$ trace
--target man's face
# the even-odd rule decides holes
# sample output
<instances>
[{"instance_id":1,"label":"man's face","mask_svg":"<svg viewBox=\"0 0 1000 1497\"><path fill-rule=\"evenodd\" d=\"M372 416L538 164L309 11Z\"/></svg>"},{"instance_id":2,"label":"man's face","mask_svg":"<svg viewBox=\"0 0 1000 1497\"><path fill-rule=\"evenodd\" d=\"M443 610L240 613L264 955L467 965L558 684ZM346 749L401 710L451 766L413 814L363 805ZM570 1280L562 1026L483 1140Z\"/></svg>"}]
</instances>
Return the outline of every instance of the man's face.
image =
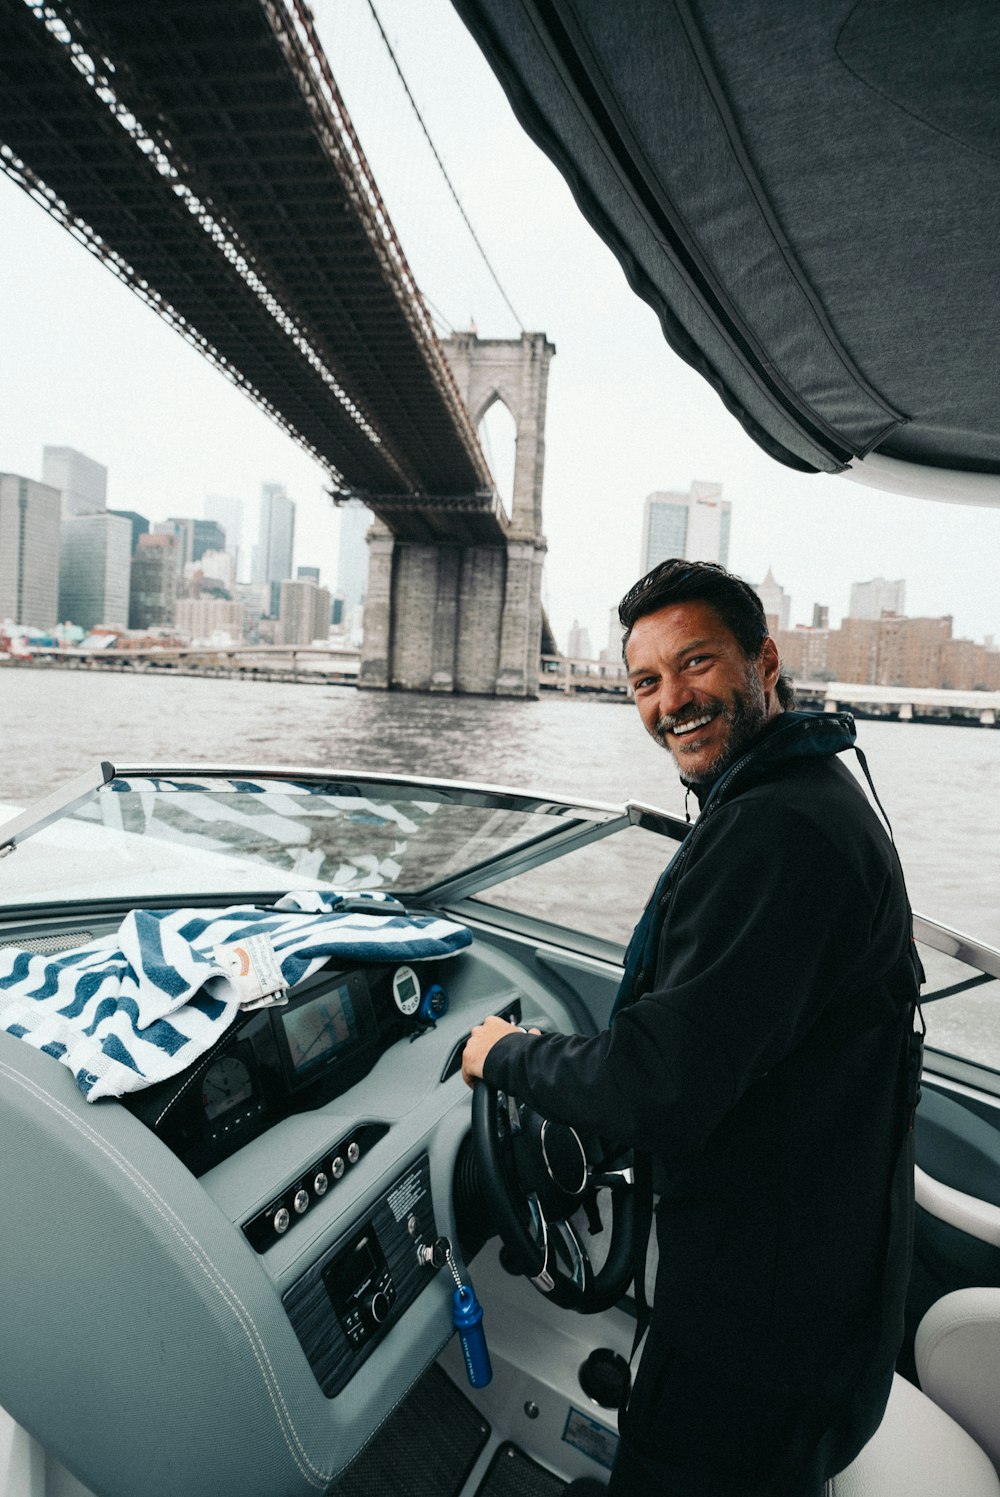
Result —
<instances>
[{"instance_id":1,"label":"man's face","mask_svg":"<svg viewBox=\"0 0 1000 1497\"><path fill-rule=\"evenodd\" d=\"M767 639L758 659L748 659L734 635L708 603L674 603L639 619L632 629L626 652L628 676L646 730L673 755L683 780L693 784L715 780L759 734L769 716L779 710L774 690L780 665L773 641Z\"/></svg>"}]
</instances>

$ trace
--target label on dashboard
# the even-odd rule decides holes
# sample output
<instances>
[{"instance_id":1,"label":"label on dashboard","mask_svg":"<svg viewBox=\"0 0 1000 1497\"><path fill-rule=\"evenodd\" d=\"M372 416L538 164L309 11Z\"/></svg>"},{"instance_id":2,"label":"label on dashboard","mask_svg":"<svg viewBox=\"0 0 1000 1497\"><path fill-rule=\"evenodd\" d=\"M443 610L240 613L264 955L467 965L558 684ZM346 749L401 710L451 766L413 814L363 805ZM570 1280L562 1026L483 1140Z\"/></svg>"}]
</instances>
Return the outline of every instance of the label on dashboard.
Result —
<instances>
[{"instance_id":1,"label":"label on dashboard","mask_svg":"<svg viewBox=\"0 0 1000 1497\"><path fill-rule=\"evenodd\" d=\"M257 934L231 944L218 945L214 949L215 960L235 989L242 1008L249 1010L274 1004L279 1005L287 1003L287 985L270 936L266 934Z\"/></svg>"},{"instance_id":2,"label":"label on dashboard","mask_svg":"<svg viewBox=\"0 0 1000 1497\"><path fill-rule=\"evenodd\" d=\"M417 1202L426 1194L426 1188L423 1181L421 1169L417 1168L402 1179L396 1187L387 1197L387 1203L397 1223L410 1215Z\"/></svg>"}]
</instances>

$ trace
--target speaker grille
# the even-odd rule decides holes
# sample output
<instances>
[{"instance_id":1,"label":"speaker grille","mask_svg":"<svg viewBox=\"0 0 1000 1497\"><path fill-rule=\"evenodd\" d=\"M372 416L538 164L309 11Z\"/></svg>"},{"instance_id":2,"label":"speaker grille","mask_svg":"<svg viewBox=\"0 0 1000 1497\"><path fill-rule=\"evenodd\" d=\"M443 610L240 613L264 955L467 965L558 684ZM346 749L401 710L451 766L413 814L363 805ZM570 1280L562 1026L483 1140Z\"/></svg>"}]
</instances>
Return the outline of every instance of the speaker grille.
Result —
<instances>
[{"instance_id":1,"label":"speaker grille","mask_svg":"<svg viewBox=\"0 0 1000 1497\"><path fill-rule=\"evenodd\" d=\"M42 954L47 954L75 948L87 944L95 938L91 931L79 931L69 934L50 933L42 935L27 936L17 940L0 939L0 949L12 947Z\"/></svg>"}]
</instances>

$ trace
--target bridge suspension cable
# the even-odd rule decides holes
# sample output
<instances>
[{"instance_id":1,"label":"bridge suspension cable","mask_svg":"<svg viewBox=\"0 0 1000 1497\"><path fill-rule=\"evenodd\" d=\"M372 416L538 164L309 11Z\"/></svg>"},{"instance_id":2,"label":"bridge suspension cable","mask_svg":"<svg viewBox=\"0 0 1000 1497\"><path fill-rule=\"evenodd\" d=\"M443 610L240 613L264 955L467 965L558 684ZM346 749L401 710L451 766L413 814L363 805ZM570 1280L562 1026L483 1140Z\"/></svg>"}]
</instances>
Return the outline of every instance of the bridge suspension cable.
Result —
<instances>
[{"instance_id":1,"label":"bridge suspension cable","mask_svg":"<svg viewBox=\"0 0 1000 1497\"><path fill-rule=\"evenodd\" d=\"M380 19L373 0L366 0L389 57L398 75L407 98L425 137L438 167L474 243L497 289L521 332L525 332L525 327L502 285L468 216L439 154Z\"/></svg>"}]
</instances>

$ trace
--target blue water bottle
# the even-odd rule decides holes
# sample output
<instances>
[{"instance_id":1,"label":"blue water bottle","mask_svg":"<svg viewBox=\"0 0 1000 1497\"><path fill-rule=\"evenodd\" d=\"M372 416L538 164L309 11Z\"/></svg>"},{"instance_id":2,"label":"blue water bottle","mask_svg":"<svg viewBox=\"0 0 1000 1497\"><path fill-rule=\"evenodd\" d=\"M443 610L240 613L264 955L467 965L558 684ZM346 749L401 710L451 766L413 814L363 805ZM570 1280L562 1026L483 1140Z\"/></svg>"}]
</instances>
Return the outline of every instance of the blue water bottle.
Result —
<instances>
[{"instance_id":1,"label":"blue water bottle","mask_svg":"<svg viewBox=\"0 0 1000 1497\"><path fill-rule=\"evenodd\" d=\"M471 1285L455 1287L452 1298L452 1314L453 1324L459 1335L470 1385L477 1388L489 1384L493 1375L483 1327L483 1311Z\"/></svg>"}]
</instances>

